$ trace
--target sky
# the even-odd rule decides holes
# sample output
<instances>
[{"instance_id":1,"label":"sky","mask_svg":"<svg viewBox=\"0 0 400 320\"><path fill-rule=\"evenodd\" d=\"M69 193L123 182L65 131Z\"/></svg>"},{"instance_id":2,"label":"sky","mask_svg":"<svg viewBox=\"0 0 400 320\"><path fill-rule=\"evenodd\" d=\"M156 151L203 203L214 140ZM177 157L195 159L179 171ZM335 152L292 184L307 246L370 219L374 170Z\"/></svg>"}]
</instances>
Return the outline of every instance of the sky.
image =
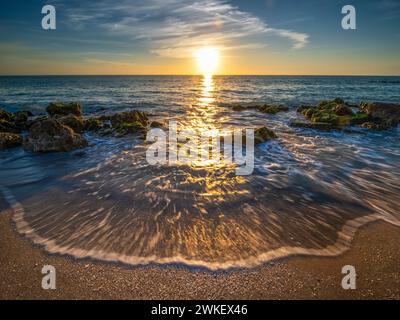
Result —
<instances>
[{"instance_id":1,"label":"sky","mask_svg":"<svg viewBox=\"0 0 400 320\"><path fill-rule=\"evenodd\" d=\"M97 1L79 0L2 0L0 15L0 75L61 75L84 74L90 75L177 74L201 74L196 53L205 48L214 48L219 54L218 63L213 73L235 75L400 75L400 0L394 0L174 0L101 0ZM344 30L341 26L342 6L352 4L356 9L357 30ZM56 30L44 30L41 25L42 7L48 3L56 8Z\"/></svg>"}]
</instances>

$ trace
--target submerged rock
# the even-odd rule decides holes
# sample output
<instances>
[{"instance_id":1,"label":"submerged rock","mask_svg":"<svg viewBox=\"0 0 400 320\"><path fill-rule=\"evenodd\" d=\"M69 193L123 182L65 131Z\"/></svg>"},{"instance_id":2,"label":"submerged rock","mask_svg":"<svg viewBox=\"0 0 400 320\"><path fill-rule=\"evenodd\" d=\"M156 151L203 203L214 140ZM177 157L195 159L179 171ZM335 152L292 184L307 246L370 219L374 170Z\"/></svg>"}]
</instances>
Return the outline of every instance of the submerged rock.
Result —
<instances>
[{"instance_id":1,"label":"submerged rock","mask_svg":"<svg viewBox=\"0 0 400 320\"><path fill-rule=\"evenodd\" d=\"M2 150L19 146L21 145L23 140L21 136L13 133L5 132L0 132L0 150Z\"/></svg>"},{"instance_id":2,"label":"submerged rock","mask_svg":"<svg viewBox=\"0 0 400 320\"><path fill-rule=\"evenodd\" d=\"M287 106L283 105L264 105L260 107L259 106L258 110L264 113L273 114L275 114L279 112L285 112L289 111L289 108Z\"/></svg>"},{"instance_id":3,"label":"submerged rock","mask_svg":"<svg viewBox=\"0 0 400 320\"><path fill-rule=\"evenodd\" d=\"M54 103L50 103L46 110L50 116L60 115L63 116L69 115L71 114L79 117L82 116L82 108L80 104L76 102L72 102L67 104L65 104L61 102L56 102Z\"/></svg>"},{"instance_id":4,"label":"submerged rock","mask_svg":"<svg viewBox=\"0 0 400 320\"><path fill-rule=\"evenodd\" d=\"M76 133L70 128L63 125L54 119L48 119L46 120L38 121L31 126L29 134L22 144L25 149L37 152L59 152L72 150L78 148L86 147L88 144L84 137Z\"/></svg>"},{"instance_id":5,"label":"submerged rock","mask_svg":"<svg viewBox=\"0 0 400 320\"><path fill-rule=\"evenodd\" d=\"M278 138L276 134L270 129L264 126L264 127L259 128L254 131L254 140L255 144L259 144L270 140Z\"/></svg>"}]
</instances>

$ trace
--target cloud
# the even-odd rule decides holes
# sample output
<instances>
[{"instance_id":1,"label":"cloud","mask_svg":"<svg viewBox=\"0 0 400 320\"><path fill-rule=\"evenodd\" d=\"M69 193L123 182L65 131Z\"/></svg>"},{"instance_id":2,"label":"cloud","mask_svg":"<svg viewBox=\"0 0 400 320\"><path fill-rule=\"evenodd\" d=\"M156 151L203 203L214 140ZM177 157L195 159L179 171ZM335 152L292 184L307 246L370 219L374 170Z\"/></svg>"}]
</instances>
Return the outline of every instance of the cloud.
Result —
<instances>
[{"instance_id":1,"label":"cloud","mask_svg":"<svg viewBox=\"0 0 400 320\"><path fill-rule=\"evenodd\" d=\"M173 57L190 57L197 48L205 46L211 46L218 47L222 50L229 50L233 48L260 47L260 42L264 42L266 35L273 35L290 40L294 49L302 49L308 42L309 37L307 34L284 29L278 29L268 26L264 21L250 13L243 11L224 0L198 0L194 2L189 0L124 0L120 1L102 0L89 3L80 0L78 5L67 8L67 15L72 24L78 29L93 26L99 27L108 35L118 35L135 43L145 44L152 53L162 56Z\"/></svg>"}]
</instances>

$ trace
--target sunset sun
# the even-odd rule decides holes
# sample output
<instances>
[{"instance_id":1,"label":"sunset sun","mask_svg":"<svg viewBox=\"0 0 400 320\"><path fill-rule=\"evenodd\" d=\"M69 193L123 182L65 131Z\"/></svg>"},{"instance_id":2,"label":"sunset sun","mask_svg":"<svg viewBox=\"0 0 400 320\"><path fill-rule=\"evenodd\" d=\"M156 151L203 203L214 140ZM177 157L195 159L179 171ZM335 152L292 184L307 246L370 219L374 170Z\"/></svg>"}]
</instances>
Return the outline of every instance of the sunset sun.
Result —
<instances>
[{"instance_id":1,"label":"sunset sun","mask_svg":"<svg viewBox=\"0 0 400 320\"><path fill-rule=\"evenodd\" d=\"M219 49L206 47L198 50L195 53L195 57L197 61L197 64L199 72L204 75L211 75L215 74L218 68L220 59L220 54Z\"/></svg>"}]
</instances>

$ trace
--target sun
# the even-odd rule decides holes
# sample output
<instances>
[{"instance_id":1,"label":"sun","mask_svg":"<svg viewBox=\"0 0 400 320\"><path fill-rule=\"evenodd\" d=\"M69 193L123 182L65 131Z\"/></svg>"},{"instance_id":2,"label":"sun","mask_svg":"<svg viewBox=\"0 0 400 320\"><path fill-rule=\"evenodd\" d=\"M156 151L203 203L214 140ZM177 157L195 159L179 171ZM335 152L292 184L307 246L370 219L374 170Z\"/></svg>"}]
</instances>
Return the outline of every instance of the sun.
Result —
<instances>
[{"instance_id":1,"label":"sun","mask_svg":"<svg viewBox=\"0 0 400 320\"><path fill-rule=\"evenodd\" d=\"M206 47L200 49L195 52L195 59L196 57L199 72L204 75L213 75L217 71L219 63L220 58L220 54L218 49L216 48Z\"/></svg>"}]
</instances>

